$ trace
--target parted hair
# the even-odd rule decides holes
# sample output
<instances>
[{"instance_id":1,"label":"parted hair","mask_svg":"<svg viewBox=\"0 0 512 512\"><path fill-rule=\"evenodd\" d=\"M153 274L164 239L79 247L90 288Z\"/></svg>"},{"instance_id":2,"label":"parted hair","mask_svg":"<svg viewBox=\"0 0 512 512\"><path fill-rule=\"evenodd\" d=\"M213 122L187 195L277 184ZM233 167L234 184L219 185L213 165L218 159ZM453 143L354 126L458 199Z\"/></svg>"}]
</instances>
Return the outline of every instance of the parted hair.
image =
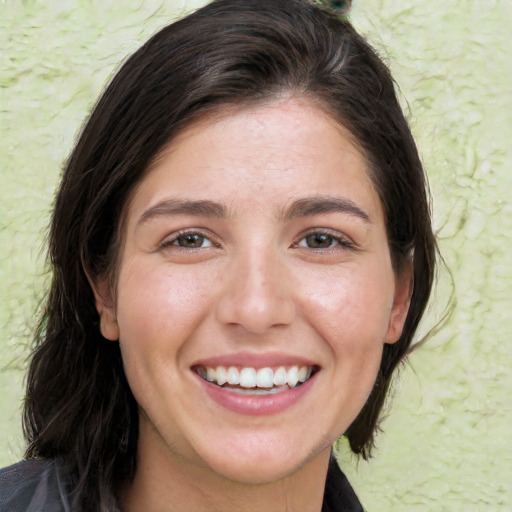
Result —
<instances>
[{"instance_id":1,"label":"parted hair","mask_svg":"<svg viewBox=\"0 0 512 512\"><path fill-rule=\"evenodd\" d=\"M396 96L394 82L386 64L347 20L310 1L300 0L217 0L159 31L125 62L100 98L87 121L66 164L54 204L49 233L49 261L52 277L34 342L29 366L23 420L27 444L26 457L57 457L71 475L74 510L118 510L113 490L116 481L131 478L135 473L139 411L124 374L119 345L102 337L93 293L87 278L107 277L115 284L121 214L134 188L144 177L149 165L176 134L196 119L227 106L245 106L273 101L285 95L296 95L314 101L324 112L349 131L366 160L369 174L382 203L390 252L395 273L413 265L414 285L409 311L399 342L386 345L373 391L362 410L345 434L353 451L367 458L373 445L379 417L395 368L407 355L430 294L434 275L436 244L432 230L425 177L413 137Z\"/></svg>"}]
</instances>

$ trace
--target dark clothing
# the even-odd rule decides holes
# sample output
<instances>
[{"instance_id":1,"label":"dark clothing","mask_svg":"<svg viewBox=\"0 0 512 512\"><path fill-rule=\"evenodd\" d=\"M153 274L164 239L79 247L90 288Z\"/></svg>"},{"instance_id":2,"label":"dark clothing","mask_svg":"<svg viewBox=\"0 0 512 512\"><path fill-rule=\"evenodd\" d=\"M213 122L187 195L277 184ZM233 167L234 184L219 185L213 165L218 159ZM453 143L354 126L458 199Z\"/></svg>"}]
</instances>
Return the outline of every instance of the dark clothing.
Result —
<instances>
[{"instance_id":1,"label":"dark clothing","mask_svg":"<svg viewBox=\"0 0 512 512\"><path fill-rule=\"evenodd\" d=\"M355 493L347 479L340 469L334 457L331 457L326 483L322 508L322 512L365 512Z\"/></svg>"},{"instance_id":2,"label":"dark clothing","mask_svg":"<svg viewBox=\"0 0 512 512\"><path fill-rule=\"evenodd\" d=\"M35 459L37 460L23 461L6 468L0 470L0 512L72 512L67 497L68 491L65 476L55 460ZM364 512L362 507L344 474L342 473L334 459L332 458L327 477L322 512Z\"/></svg>"},{"instance_id":3,"label":"dark clothing","mask_svg":"<svg viewBox=\"0 0 512 512\"><path fill-rule=\"evenodd\" d=\"M54 460L35 459L37 460L23 461L6 468L0 470L0 512L71 512L67 496L66 481Z\"/></svg>"}]
</instances>

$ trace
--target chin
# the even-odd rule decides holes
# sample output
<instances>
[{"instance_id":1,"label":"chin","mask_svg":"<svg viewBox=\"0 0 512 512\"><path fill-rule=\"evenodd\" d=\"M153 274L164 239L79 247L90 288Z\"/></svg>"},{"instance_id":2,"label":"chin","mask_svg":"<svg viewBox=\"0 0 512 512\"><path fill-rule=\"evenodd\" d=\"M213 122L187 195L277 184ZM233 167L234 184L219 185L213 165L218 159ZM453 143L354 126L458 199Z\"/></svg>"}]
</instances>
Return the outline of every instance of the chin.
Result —
<instances>
[{"instance_id":1,"label":"chin","mask_svg":"<svg viewBox=\"0 0 512 512\"><path fill-rule=\"evenodd\" d=\"M264 485L282 480L292 475L299 470L302 465L297 461L277 461L267 457L266 461L246 459L247 460L226 461L212 468L216 473L231 481L247 485Z\"/></svg>"},{"instance_id":2,"label":"chin","mask_svg":"<svg viewBox=\"0 0 512 512\"><path fill-rule=\"evenodd\" d=\"M278 444L275 442L266 444L262 441L255 440L251 443L246 443L240 448L233 447L220 449L221 457L212 457L209 462L210 468L216 473L231 481L243 484L261 485L279 481L293 475L313 459L331 451L332 443L326 445L313 450L309 449L305 454L303 442L292 442L289 438Z\"/></svg>"}]
</instances>

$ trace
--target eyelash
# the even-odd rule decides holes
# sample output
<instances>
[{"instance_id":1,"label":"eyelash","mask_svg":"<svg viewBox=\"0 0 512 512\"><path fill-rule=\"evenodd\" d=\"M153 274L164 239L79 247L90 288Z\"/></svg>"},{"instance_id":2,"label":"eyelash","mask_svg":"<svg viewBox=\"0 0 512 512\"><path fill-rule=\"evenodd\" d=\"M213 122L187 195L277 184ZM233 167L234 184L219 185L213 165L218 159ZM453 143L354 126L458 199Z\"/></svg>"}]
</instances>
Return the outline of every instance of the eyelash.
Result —
<instances>
[{"instance_id":1,"label":"eyelash","mask_svg":"<svg viewBox=\"0 0 512 512\"><path fill-rule=\"evenodd\" d=\"M350 249L354 250L356 247L354 243L347 237L342 235L338 232L325 229L312 229L302 235L298 242L294 243L291 247L296 248L307 248L316 251L324 251L337 250L337 245L342 246L338 249ZM332 241L328 247L310 247L301 245L301 243L309 237L318 236L318 235L327 237Z\"/></svg>"},{"instance_id":2,"label":"eyelash","mask_svg":"<svg viewBox=\"0 0 512 512\"><path fill-rule=\"evenodd\" d=\"M350 249L354 250L357 246L348 238L330 230L322 229L312 229L301 236L299 240L291 245L292 248L306 248L311 250L324 252L337 249L338 244L343 249ZM182 250L186 251L203 249L221 246L212 241L211 236L197 230L182 230L163 240L159 247L162 249L172 247L176 250ZM179 240L188 236L196 236L208 241L210 244L205 247L201 246L197 247L187 247L179 244ZM300 244L308 238L313 236L324 236L331 240L328 247L310 247Z\"/></svg>"},{"instance_id":3,"label":"eyelash","mask_svg":"<svg viewBox=\"0 0 512 512\"><path fill-rule=\"evenodd\" d=\"M169 237L165 238L160 245L161 250L172 247L176 250L183 250L185 251L196 250L213 247L218 247L219 245L212 241L211 236L197 230L183 230L173 234ZM188 236L195 236L203 238L205 240L209 241L211 245L204 247L188 247L179 245L178 241Z\"/></svg>"}]
</instances>

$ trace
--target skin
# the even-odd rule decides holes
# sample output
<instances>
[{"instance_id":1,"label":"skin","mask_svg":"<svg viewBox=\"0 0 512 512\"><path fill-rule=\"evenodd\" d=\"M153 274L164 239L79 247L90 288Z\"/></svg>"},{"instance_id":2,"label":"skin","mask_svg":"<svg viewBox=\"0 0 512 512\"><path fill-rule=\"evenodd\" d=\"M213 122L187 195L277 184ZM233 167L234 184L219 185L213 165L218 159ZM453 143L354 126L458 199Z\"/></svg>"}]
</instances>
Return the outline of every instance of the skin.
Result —
<instances>
[{"instance_id":1,"label":"skin","mask_svg":"<svg viewBox=\"0 0 512 512\"><path fill-rule=\"evenodd\" d=\"M372 389L385 343L393 343L400 337L412 290L409 273L396 277L392 268L380 200L368 176L365 160L346 132L306 99L289 98L270 104L234 110L197 121L175 138L155 161L125 207L124 230L116 290L113 294L106 279L94 283L103 336L120 342L126 375L141 411L137 470L134 481L119 486L118 493L123 510L179 511L190 510L290 511L320 511L331 446L357 416ZM309 359L319 369L307 392L293 405L275 414L247 415L228 410L210 398L192 367L206 358L236 354L282 354ZM171 212L167 205L197 200L215 202L224 213L187 208ZM180 247L191 239L197 247Z\"/></svg>"}]
</instances>

